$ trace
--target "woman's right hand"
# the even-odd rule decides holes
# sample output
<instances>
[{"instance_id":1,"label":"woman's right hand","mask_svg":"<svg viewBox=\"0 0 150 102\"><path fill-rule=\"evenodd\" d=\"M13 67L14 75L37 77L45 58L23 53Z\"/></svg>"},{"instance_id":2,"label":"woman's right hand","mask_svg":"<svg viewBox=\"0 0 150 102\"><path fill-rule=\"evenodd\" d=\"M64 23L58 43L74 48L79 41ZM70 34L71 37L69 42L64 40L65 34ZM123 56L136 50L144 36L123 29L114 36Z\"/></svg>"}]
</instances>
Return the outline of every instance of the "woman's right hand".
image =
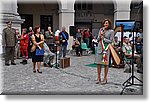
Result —
<instances>
[{"instance_id":1,"label":"woman's right hand","mask_svg":"<svg viewBox=\"0 0 150 102\"><path fill-rule=\"evenodd\" d=\"M102 37L103 36L104 36L105 31L103 30L106 28L102 28L100 33Z\"/></svg>"},{"instance_id":2,"label":"woman's right hand","mask_svg":"<svg viewBox=\"0 0 150 102\"><path fill-rule=\"evenodd\" d=\"M104 39L104 36L101 36L101 39Z\"/></svg>"},{"instance_id":3,"label":"woman's right hand","mask_svg":"<svg viewBox=\"0 0 150 102\"><path fill-rule=\"evenodd\" d=\"M101 36L105 35L104 34L103 30L102 32L101 30Z\"/></svg>"}]
</instances>

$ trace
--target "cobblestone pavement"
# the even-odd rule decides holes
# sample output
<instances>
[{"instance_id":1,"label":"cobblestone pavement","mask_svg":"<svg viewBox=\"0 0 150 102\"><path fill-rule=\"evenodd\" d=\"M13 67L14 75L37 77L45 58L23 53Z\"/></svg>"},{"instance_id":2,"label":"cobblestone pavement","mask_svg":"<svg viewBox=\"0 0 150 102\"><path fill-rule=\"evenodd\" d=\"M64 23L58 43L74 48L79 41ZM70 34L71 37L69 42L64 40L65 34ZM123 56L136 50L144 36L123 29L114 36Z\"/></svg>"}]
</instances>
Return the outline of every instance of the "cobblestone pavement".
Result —
<instances>
[{"instance_id":1,"label":"cobblestone pavement","mask_svg":"<svg viewBox=\"0 0 150 102\"><path fill-rule=\"evenodd\" d=\"M97 84L95 84L97 76L97 69L96 67L92 67L84 66L88 64L94 63L94 55L90 55L92 56L81 56L83 57L70 56L71 60L71 66L65 69L59 69L53 68L41 67L42 74L37 73L33 73L32 63L30 58L27 65L24 65L20 64L20 59L16 60L17 65L13 66L14 65L8 66L2 66L3 72L2 71L3 77L3 93L1 94L85 94L112 95L119 95L122 90L122 83L128 79L131 75L130 73L125 73L123 72L123 68L117 69L119 68L109 68L108 79L108 84L103 85ZM126 88L123 94L143 94L143 87L136 86L133 86ZM143 76L135 71L135 76L141 79ZM0 61L4 64L4 60ZM136 84L136 79L135 82Z\"/></svg>"}]
</instances>

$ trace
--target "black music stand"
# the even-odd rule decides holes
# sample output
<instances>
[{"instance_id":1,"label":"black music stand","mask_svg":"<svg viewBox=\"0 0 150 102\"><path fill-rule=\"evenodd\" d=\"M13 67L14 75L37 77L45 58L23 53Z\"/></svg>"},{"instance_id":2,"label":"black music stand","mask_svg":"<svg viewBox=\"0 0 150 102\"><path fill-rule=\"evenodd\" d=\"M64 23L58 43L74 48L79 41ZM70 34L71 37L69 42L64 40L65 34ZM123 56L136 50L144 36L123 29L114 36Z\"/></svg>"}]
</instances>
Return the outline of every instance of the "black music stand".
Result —
<instances>
[{"instance_id":1,"label":"black music stand","mask_svg":"<svg viewBox=\"0 0 150 102\"><path fill-rule=\"evenodd\" d=\"M130 21L133 22L135 21L131 20L133 21L129 20L119 20L115 22L122 22L122 26L123 24L124 26L122 30L125 31L123 30L127 31L130 29L130 31L133 33L133 40L132 53L132 65L131 76L121 85L124 86L123 89L120 94L122 95L125 89L126 88L133 85L138 86L143 86L143 85L143 81L137 78L134 74L134 62L133 64L134 60L134 34L135 24L134 22L133 29L131 26L131 30L129 26L131 24L128 25L128 21L130 23ZM136 81L133 79L135 79L140 82L142 83L142 84L137 84L133 81Z\"/></svg>"}]
</instances>

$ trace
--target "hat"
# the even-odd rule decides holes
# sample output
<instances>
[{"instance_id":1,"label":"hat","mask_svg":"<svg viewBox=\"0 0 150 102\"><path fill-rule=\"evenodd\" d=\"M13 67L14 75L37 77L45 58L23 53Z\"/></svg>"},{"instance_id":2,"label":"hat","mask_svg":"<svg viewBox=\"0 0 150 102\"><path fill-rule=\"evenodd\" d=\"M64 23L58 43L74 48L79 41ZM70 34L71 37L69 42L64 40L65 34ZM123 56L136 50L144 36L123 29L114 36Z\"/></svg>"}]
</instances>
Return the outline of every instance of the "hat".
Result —
<instances>
[{"instance_id":1,"label":"hat","mask_svg":"<svg viewBox=\"0 0 150 102\"><path fill-rule=\"evenodd\" d=\"M122 37L125 38L129 38L126 36Z\"/></svg>"},{"instance_id":2,"label":"hat","mask_svg":"<svg viewBox=\"0 0 150 102\"><path fill-rule=\"evenodd\" d=\"M132 37L132 34L129 34L129 37Z\"/></svg>"}]
</instances>

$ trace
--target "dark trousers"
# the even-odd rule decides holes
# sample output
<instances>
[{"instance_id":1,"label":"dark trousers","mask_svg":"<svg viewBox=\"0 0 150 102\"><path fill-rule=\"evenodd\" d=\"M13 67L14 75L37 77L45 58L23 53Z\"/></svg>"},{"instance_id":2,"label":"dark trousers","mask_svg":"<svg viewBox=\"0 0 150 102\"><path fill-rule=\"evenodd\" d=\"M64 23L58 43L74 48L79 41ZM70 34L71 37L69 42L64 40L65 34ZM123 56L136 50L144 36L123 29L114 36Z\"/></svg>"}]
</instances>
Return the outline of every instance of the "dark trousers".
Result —
<instances>
[{"instance_id":1,"label":"dark trousers","mask_svg":"<svg viewBox=\"0 0 150 102\"><path fill-rule=\"evenodd\" d=\"M80 45L77 47L74 46L71 48L75 49L76 53L76 55L78 55L82 54L82 50Z\"/></svg>"},{"instance_id":2,"label":"dark trousers","mask_svg":"<svg viewBox=\"0 0 150 102\"><path fill-rule=\"evenodd\" d=\"M10 47L6 46L5 53L5 64L9 64L9 60L11 60L11 63L14 63L15 49L15 45L14 47Z\"/></svg>"},{"instance_id":3,"label":"dark trousers","mask_svg":"<svg viewBox=\"0 0 150 102\"><path fill-rule=\"evenodd\" d=\"M31 58L32 56L31 50L32 46L33 45L28 45L28 58Z\"/></svg>"},{"instance_id":4,"label":"dark trousers","mask_svg":"<svg viewBox=\"0 0 150 102\"><path fill-rule=\"evenodd\" d=\"M54 53L55 53L54 44L48 44L49 50Z\"/></svg>"}]
</instances>

